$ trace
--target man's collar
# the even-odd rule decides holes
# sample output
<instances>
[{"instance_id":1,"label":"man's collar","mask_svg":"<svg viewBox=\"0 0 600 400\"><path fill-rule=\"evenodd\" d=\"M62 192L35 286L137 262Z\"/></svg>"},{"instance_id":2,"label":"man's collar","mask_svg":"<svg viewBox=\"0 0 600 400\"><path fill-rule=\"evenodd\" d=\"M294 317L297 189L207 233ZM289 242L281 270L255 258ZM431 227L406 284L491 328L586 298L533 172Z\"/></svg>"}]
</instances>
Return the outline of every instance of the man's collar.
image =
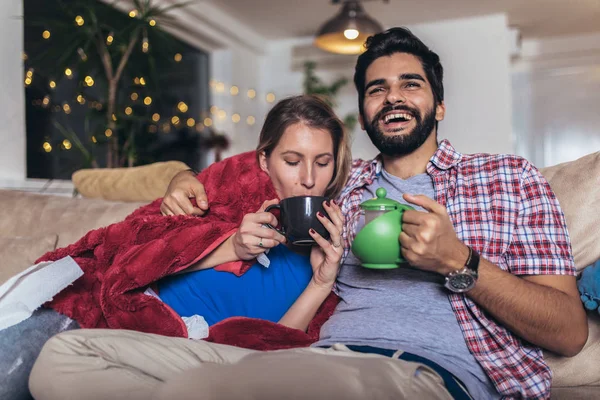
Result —
<instances>
[{"instance_id":1,"label":"man's collar","mask_svg":"<svg viewBox=\"0 0 600 400\"><path fill-rule=\"evenodd\" d=\"M454 149L454 148L446 138L439 143L438 148L431 158L429 162L440 170L447 170L457 165L462 159L463 155ZM431 174L430 168L428 164L427 170Z\"/></svg>"}]
</instances>

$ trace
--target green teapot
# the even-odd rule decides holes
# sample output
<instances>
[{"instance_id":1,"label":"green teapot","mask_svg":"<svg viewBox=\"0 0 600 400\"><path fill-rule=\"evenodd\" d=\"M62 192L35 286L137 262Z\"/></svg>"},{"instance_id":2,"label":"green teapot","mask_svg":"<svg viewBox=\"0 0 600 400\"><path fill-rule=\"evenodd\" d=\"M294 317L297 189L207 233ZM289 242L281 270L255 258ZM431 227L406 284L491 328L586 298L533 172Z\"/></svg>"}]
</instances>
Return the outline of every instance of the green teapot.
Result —
<instances>
[{"instance_id":1,"label":"green teapot","mask_svg":"<svg viewBox=\"0 0 600 400\"><path fill-rule=\"evenodd\" d=\"M387 193L386 189L381 187L376 190L376 198L364 202L360 205L365 219L365 225L356 236L352 245L352 252L361 262L362 266L373 269L389 269L398 268L400 264L405 262L401 254L401 247L399 241L399 236L402 231L402 216L405 210L413 210L414 208L391 199L386 198Z\"/></svg>"}]
</instances>

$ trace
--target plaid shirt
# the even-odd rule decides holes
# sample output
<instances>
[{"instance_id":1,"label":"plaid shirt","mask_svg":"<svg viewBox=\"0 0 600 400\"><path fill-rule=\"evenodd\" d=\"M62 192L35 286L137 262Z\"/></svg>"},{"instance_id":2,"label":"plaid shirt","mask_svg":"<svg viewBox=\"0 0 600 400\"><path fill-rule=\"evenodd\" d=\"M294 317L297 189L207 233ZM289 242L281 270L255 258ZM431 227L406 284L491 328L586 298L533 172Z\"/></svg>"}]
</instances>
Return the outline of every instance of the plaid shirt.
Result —
<instances>
[{"instance_id":1,"label":"plaid shirt","mask_svg":"<svg viewBox=\"0 0 600 400\"><path fill-rule=\"evenodd\" d=\"M444 139L428 163L426 171L433 179L436 201L445 206L459 239L476 250L490 262L515 275L574 275L575 271L565 219L558 202L548 184L535 167L524 159L516 156L483 154L461 155ZM520 339L503 327L465 295L449 293L450 301L470 351L482 366L503 398L526 398L547 399L550 394L552 374L544 360L541 349ZM343 236L346 257L356 233L363 193L367 185L371 184L381 171L382 163L379 157L371 161L355 160L348 182L339 199L346 221Z\"/></svg>"}]
</instances>

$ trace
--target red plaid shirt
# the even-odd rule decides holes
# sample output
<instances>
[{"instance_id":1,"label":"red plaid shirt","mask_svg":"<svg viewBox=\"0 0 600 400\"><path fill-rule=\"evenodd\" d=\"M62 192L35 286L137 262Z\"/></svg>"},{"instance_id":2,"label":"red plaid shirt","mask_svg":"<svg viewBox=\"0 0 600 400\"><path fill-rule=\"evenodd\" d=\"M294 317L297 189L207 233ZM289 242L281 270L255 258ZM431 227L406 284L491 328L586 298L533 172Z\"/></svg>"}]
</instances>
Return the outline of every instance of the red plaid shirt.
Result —
<instances>
[{"instance_id":1,"label":"red plaid shirt","mask_svg":"<svg viewBox=\"0 0 600 400\"><path fill-rule=\"evenodd\" d=\"M481 256L513 275L574 275L575 271L569 238L563 213L549 185L534 166L524 159L516 156L483 154L463 155L458 152L444 139L427 165L427 172L433 179L436 201L445 206L459 239L479 252ZM540 348L522 340L503 327L465 295L449 293L450 301L469 349L484 369L500 394L507 398L526 398L547 399L550 394L552 373L545 362ZM382 169L380 157L369 161L355 160L348 182L339 199L346 222L343 237L347 255L356 232L364 188L373 182Z\"/></svg>"}]
</instances>

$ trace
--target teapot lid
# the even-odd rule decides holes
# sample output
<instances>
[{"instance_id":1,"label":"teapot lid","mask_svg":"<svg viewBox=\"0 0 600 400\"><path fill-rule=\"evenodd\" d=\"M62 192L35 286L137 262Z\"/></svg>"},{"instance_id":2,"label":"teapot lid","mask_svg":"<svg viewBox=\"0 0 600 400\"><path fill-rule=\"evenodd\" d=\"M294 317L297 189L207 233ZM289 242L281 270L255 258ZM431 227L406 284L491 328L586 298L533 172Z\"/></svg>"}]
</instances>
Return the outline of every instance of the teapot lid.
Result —
<instances>
[{"instance_id":1,"label":"teapot lid","mask_svg":"<svg viewBox=\"0 0 600 400\"><path fill-rule=\"evenodd\" d=\"M363 210L370 211L387 211L396 210L400 204L400 203L392 199L386 198L387 192L385 188L381 187L376 190L376 198L365 201L360 206Z\"/></svg>"}]
</instances>

